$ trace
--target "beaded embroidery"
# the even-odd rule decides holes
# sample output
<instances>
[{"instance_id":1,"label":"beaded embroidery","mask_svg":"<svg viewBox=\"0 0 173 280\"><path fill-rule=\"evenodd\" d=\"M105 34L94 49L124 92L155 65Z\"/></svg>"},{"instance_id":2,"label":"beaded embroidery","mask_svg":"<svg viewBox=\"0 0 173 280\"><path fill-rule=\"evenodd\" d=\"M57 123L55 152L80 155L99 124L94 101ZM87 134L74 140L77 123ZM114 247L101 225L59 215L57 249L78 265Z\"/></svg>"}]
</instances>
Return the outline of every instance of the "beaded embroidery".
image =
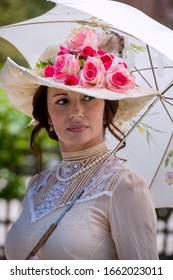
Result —
<instances>
[{"instance_id":1,"label":"beaded embroidery","mask_svg":"<svg viewBox=\"0 0 173 280\"><path fill-rule=\"evenodd\" d=\"M48 181L56 172L57 168L56 167L52 169L41 173L40 179L30 186L27 193L27 198L30 206L31 218L32 222L42 218L49 213L57 208L69 203L71 199L71 195L75 190L75 182L80 179L74 179L73 185L71 182L61 182L57 181L53 184L52 184L43 198L39 203L35 203L35 200L40 191L44 191L44 187ZM85 190L81 197L76 203L79 203L86 200L102 195L105 193L109 194L109 187L110 180L122 166L122 163L113 156L109 160L99 171L97 175L93 177L91 182ZM71 162L66 160L63 163L63 176L70 176L75 173L77 169L79 170L82 164L87 162L86 158ZM114 166L114 168L111 167ZM81 175L84 176L84 174Z\"/></svg>"}]
</instances>

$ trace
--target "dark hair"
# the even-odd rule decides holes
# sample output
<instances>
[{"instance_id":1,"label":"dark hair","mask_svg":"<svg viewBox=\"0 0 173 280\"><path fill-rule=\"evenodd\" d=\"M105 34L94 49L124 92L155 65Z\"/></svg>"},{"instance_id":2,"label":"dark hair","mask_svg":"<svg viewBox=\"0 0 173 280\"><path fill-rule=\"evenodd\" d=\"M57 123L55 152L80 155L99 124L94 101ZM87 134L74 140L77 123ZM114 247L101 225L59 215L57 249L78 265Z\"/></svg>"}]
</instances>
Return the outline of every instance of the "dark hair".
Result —
<instances>
[{"instance_id":1,"label":"dark hair","mask_svg":"<svg viewBox=\"0 0 173 280\"><path fill-rule=\"evenodd\" d=\"M54 131L50 132L50 125L48 122L48 118L47 97L47 87L45 86L40 86L34 95L33 100L33 116L36 122L36 124L32 131L30 142L31 149L36 159L38 166L38 172L41 172L42 162L42 157L40 148L36 141L36 137L43 128L47 131L49 137L54 140L58 141L58 137ZM119 136L121 135L124 137L123 133L116 127L113 121L118 108L118 101L106 100L105 101L105 109L104 116L105 120L104 129L108 128L111 133L114 137L120 141L123 139ZM121 148L124 147L123 145Z\"/></svg>"}]
</instances>

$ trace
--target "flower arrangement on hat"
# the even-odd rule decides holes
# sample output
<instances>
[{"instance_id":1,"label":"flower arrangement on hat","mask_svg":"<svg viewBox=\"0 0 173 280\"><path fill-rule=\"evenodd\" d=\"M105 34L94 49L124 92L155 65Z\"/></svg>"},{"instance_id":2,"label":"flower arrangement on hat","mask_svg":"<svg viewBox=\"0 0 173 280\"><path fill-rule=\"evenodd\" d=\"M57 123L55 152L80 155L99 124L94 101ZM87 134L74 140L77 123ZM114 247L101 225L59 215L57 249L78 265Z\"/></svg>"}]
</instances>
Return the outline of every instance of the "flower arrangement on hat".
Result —
<instances>
[{"instance_id":1,"label":"flower arrangement on hat","mask_svg":"<svg viewBox=\"0 0 173 280\"><path fill-rule=\"evenodd\" d=\"M52 78L59 83L63 83L68 86L73 86L77 85L81 86L85 88L106 88L109 90L121 93L133 88L136 86L135 79L134 75L129 71L126 63L116 54L106 52L104 49L99 48L100 42L105 34L105 32L100 33L95 30L96 29L86 28L82 26L78 29L75 29L70 37L68 37L66 42L67 46L61 45L54 62L49 59L46 61L40 61L37 65L38 68L44 68L44 78Z\"/></svg>"},{"instance_id":2,"label":"flower arrangement on hat","mask_svg":"<svg viewBox=\"0 0 173 280\"><path fill-rule=\"evenodd\" d=\"M136 78L132 73L135 58L134 53L125 41L124 37L117 33L111 31L111 29L107 32L99 27L98 28L81 26L81 28L73 29L71 34L63 42L48 46L37 61L36 66L32 69L25 68L15 63L12 59L8 58L0 72L0 84L3 88L12 104L20 111L33 118L33 108L32 104L34 95L40 86L57 88L66 91L76 92L96 98L107 100L118 100L118 109L116 115L116 122L123 122L131 119L154 97L158 95L157 89L149 88L144 88L136 84Z\"/></svg>"}]
</instances>

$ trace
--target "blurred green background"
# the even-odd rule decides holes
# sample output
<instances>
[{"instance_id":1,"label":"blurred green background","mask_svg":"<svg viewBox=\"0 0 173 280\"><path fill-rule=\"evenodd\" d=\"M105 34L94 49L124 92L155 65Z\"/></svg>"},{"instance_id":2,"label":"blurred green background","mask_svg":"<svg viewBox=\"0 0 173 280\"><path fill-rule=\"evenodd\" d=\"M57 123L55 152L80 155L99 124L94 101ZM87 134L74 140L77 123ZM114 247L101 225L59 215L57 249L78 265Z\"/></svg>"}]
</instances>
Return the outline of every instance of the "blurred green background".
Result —
<instances>
[{"instance_id":1,"label":"blurred green background","mask_svg":"<svg viewBox=\"0 0 173 280\"><path fill-rule=\"evenodd\" d=\"M9 102L6 96L0 87L0 197L9 200L12 198L18 198L22 199L26 189L27 183L31 176L37 172L36 162L31 152L29 143L32 127L27 127L27 125L30 121L30 118L17 111ZM48 1L38 0L30 0L26 1L22 0L1 0L0 5L0 26L14 23L38 16L44 13L54 7L54 3ZM43 169L49 168L50 158L52 159L51 163L56 162L58 155L58 146L56 142L48 138L45 132L43 132L38 139L39 144L43 153ZM27 66L27 63L21 54L9 43L1 38L0 39L0 68L2 66L8 56L12 57L18 64Z\"/></svg>"}]
</instances>

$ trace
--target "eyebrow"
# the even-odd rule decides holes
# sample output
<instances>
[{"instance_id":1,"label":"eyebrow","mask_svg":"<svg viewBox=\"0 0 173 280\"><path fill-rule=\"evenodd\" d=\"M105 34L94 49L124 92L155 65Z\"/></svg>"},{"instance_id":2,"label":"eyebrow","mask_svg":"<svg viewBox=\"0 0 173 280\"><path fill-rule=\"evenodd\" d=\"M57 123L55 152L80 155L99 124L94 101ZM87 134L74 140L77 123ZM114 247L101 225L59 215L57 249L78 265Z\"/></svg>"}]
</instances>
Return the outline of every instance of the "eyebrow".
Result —
<instances>
[{"instance_id":1,"label":"eyebrow","mask_svg":"<svg viewBox=\"0 0 173 280\"><path fill-rule=\"evenodd\" d=\"M60 95L67 96L69 95L67 93L55 93L53 96L53 97L62 96Z\"/></svg>"}]
</instances>

